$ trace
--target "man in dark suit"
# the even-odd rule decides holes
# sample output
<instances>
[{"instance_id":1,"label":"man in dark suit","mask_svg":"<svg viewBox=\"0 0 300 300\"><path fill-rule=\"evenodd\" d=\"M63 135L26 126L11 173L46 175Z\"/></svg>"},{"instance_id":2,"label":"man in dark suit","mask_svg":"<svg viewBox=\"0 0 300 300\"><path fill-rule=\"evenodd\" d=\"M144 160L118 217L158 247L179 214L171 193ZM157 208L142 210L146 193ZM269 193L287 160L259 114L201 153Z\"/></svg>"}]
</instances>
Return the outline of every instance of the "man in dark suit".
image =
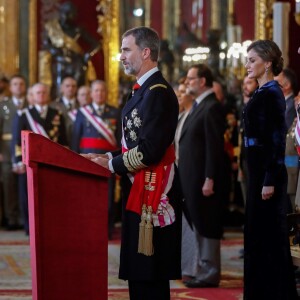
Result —
<instances>
[{"instance_id":1,"label":"man in dark suit","mask_svg":"<svg viewBox=\"0 0 300 300\"><path fill-rule=\"evenodd\" d=\"M27 234L29 233L28 214L27 180L25 167L22 162L21 141L21 130L29 130L39 134L41 134L55 142L57 142L65 146L67 145L67 140L66 135L65 124L63 116L58 110L52 108L48 105L49 99L49 88L45 85L41 83L37 83L32 87L32 91L34 102L34 107L24 109L21 115L16 115L13 124L12 158L15 166L15 172L19 174L18 181L19 179L19 194L20 200L24 214L24 227Z\"/></svg>"},{"instance_id":2,"label":"man in dark suit","mask_svg":"<svg viewBox=\"0 0 300 300\"><path fill-rule=\"evenodd\" d=\"M62 113L65 121L67 136L68 146L70 146L72 138L73 126L76 118L77 110L79 106L76 96L77 88L77 84L76 80L72 77L68 76L63 79L60 89L61 89L61 97L50 103L51 107L56 109Z\"/></svg>"},{"instance_id":3,"label":"man in dark suit","mask_svg":"<svg viewBox=\"0 0 300 300\"><path fill-rule=\"evenodd\" d=\"M117 153L102 155L86 155L95 162L122 176L123 206L122 235L119 278L128 280L130 300L170 300L169 280L181 278L181 199L180 186L174 165L175 155L173 143L178 117L178 101L172 88L166 81L157 67L159 51L159 37L155 31L146 27L136 27L122 34L121 58L126 74L135 76L139 86L135 85L135 91L124 107L122 114L123 133L122 142L123 153Z\"/></svg>"},{"instance_id":4,"label":"man in dark suit","mask_svg":"<svg viewBox=\"0 0 300 300\"><path fill-rule=\"evenodd\" d=\"M195 277L184 282L187 287L209 287L218 286L220 279L220 240L222 236L222 181L224 149L224 138L225 120L222 106L217 99L212 89L213 81L213 76L211 71L206 65L200 64L191 67L187 74L186 82L188 91L196 99L189 116L186 120L184 124L179 142L179 171L185 202L187 217L191 224L197 238L200 258L193 264L197 264L198 274L189 274Z\"/></svg>"},{"instance_id":5,"label":"man in dark suit","mask_svg":"<svg viewBox=\"0 0 300 300\"><path fill-rule=\"evenodd\" d=\"M20 114L22 109L26 106L26 82L24 77L18 74L11 77L9 84L9 88L12 95L11 97L6 97L0 104L0 156L3 185L3 197L4 219L4 224L8 230L21 229L19 222L20 220L20 212L17 191L17 177L13 172L13 168L10 147L12 140L12 132L13 120L17 112Z\"/></svg>"},{"instance_id":6,"label":"man in dark suit","mask_svg":"<svg viewBox=\"0 0 300 300\"><path fill-rule=\"evenodd\" d=\"M279 83L279 84L283 92L286 102L285 118L287 127L289 129L293 123L293 122L296 117L296 111L294 101L295 95L297 95L298 91L298 84L297 77L296 73L292 70L288 68L286 68L282 70L282 72L277 76L273 78Z\"/></svg>"},{"instance_id":7,"label":"man in dark suit","mask_svg":"<svg viewBox=\"0 0 300 300\"><path fill-rule=\"evenodd\" d=\"M296 73L291 69L285 67L279 75L274 78L279 84L284 95L286 102L285 119L288 131L286 139L285 159L285 163L287 170L288 175L287 196L289 205L288 210L289 213L293 212L295 207L295 199L297 186L298 174L298 157L297 152L294 145L294 132L296 124L295 120L297 115L295 105L295 97L298 92L298 82Z\"/></svg>"},{"instance_id":8,"label":"man in dark suit","mask_svg":"<svg viewBox=\"0 0 300 300\"><path fill-rule=\"evenodd\" d=\"M121 129L119 109L107 104L107 90L105 82L101 80L95 80L91 85L91 92L92 104L81 107L78 111L74 125L73 130L71 149L78 153L94 153L103 154L109 151L114 151L120 148L121 133ZM108 231L109 239L111 239L114 225L114 201L115 181L115 177L113 174L109 179L109 197L108 202L109 218Z\"/></svg>"}]
</instances>

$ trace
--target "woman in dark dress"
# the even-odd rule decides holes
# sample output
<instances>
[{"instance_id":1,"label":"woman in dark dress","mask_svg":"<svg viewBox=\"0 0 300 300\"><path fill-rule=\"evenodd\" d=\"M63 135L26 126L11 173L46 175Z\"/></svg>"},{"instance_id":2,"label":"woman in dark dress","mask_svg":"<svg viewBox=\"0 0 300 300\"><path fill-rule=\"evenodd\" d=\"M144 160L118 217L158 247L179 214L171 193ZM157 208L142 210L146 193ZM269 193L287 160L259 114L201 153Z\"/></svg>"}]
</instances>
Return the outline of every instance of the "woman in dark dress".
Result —
<instances>
[{"instance_id":1,"label":"woman in dark dress","mask_svg":"<svg viewBox=\"0 0 300 300\"><path fill-rule=\"evenodd\" d=\"M280 73L283 67L282 53L276 44L269 40L259 40L252 43L247 49L248 55L246 66L249 78L255 78L258 82L258 87L246 106L243 113L245 136L244 140L246 149L249 172L249 186L246 207L245 234L244 290L244 300L286 300L297 299L296 288L290 251L286 216L287 210L287 175L284 163L286 130L285 119L285 99L278 83L273 78Z\"/></svg>"}]
</instances>

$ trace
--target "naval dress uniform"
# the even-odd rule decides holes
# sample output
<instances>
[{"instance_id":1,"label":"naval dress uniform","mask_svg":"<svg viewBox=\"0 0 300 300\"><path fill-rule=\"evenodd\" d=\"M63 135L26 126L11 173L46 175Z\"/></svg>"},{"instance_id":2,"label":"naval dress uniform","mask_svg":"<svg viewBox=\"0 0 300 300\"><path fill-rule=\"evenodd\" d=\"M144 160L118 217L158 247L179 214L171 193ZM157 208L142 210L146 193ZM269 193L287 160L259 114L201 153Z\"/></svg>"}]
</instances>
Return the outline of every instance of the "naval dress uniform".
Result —
<instances>
[{"instance_id":1,"label":"naval dress uniform","mask_svg":"<svg viewBox=\"0 0 300 300\"><path fill-rule=\"evenodd\" d=\"M74 151L78 153L92 153L103 154L110 151L115 151L120 148L121 132L120 116L119 109L107 104L99 106L94 103L83 107L78 110L73 129L71 148ZM108 197L109 223L109 231L108 229L109 238L111 238L114 225L114 194L116 178L114 174L108 179L109 187Z\"/></svg>"},{"instance_id":2,"label":"naval dress uniform","mask_svg":"<svg viewBox=\"0 0 300 300\"><path fill-rule=\"evenodd\" d=\"M59 111L48 106L44 106L44 110L42 114L40 114L38 106L35 106L30 108L24 109L22 115L16 115L16 116L13 122L13 137L11 150L13 155L12 159L14 164L19 164L22 162L21 143L21 130L29 130L43 135L47 137L53 141L65 146L67 146L67 142L65 124L63 116ZM24 213L24 227L26 232L29 233L28 214L28 207L27 184L27 178L26 173L19 175L19 194L20 200Z\"/></svg>"},{"instance_id":3,"label":"naval dress uniform","mask_svg":"<svg viewBox=\"0 0 300 300\"><path fill-rule=\"evenodd\" d=\"M151 193L160 187L153 188L148 186L152 182L159 184L168 182L161 179L152 171L163 161L173 143L178 119L178 101L171 86L166 81L158 69L154 68L140 78L138 82L141 86L127 102L122 111L122 126L123 130L122 143L122 153L112 153L112 158L109 162L110 169L121 175L123 196L122 235L121 246L119 279L129 280L129 287L130 299L150 299L163 300L170 299L169 280L181 279L181 203L182 199L177 171L174 166L175 157L168 166L174 168L173 178L166 193L169 203L173 210L174 215L169 225L157 224L153 226L153 252L145 255L139 248L139 226L141 219L143 201L148 201L143 198L145 194L151 197ZM131 198L136 186L140 184L140 188L137 198ZM139 173L145 171L145 178L140 178ZM133 209L136 203L138 211Z\"/></svg>"}]
</instances>

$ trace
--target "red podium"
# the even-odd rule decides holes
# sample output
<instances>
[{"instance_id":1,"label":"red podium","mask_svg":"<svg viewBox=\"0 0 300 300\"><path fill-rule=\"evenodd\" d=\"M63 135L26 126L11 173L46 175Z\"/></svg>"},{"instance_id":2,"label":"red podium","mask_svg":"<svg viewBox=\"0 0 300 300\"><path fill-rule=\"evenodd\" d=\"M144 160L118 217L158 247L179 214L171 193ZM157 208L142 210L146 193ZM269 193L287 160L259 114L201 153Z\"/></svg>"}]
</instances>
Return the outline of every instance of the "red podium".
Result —
<instances>
[{"instance_id":1,"label":"red podium","mask_svg":"<svg viewBox=\"0 0 300 300\"><path fill-rule=\"evenodd\" d=\"M107 177L111 175L109 171L62 146L40 135L26 131L22 131L22 144L23 162L27 165L30 239L32 278L32 300L107 300L107 274L108 270L107 239L108 196Z\"/></svg>"}]
</instances>

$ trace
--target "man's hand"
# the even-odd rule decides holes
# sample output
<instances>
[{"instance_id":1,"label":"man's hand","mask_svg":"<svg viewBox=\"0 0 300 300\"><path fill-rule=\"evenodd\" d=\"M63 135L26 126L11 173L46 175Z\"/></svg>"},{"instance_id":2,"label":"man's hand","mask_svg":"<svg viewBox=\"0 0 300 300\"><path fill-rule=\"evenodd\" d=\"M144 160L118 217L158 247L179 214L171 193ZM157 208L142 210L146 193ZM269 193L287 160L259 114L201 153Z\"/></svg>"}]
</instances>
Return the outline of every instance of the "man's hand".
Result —
<instances>
[{"instance_id":1,"label":"man's hand","mask_svg":"<svg viewBox=\"0 0 300 300\"><path fill-rule=\"evenodd\" d=\"M21 175L19 174L22 174L26 173L26 165L22 163L17 163L19 164L13 164L12 171L13 173Z\"/></svg>"},{"instance_id":2,"label":"man's hand","mask_svg":"<svg viewBox=\"0 0 300 300\"><path fill-rule=\"evenodd\" d=\"M79 154L82 156L98 164L107 169L109 169L108 163L109 159L109 156L106 154L101 154L89 153L87 154Z\"/></svg>"},{"instance_id":3,"label":"man's hand","mask_svg":"<svg viewBox=\"0 0 300 300\"><path fill-rule=\"evenodd\" d=\"M103 155L101 156L99 156L92 159L90 160L92 161L107 169L109 169L109 164L108 166L109 159L107 157L103 157Z\"/></svg>"},{"instance_id":4,"label":"man's hand","mask_svg":"<svg viewBox=\"0 0 300 300\"><path fill-rule=\"evenodd\" d=\"M213 179L207 178L206 177L204 184L202 188L203 195L209 197L207 196L211 196L214 192L213 189L214 183Z\"/></svg>"},{"instance_id":5,"label":"man's hand","mask_svg":"<svg viewBox=\"0 0 300 300\"><path fill-rule=\"evenodd\" d=\"M92 160L96 158L100 157L108 159L109 158L107 154L101 154L89 153L87 154L79 154L82 156L90 160Z\"/></svg>"}]
</instances>

